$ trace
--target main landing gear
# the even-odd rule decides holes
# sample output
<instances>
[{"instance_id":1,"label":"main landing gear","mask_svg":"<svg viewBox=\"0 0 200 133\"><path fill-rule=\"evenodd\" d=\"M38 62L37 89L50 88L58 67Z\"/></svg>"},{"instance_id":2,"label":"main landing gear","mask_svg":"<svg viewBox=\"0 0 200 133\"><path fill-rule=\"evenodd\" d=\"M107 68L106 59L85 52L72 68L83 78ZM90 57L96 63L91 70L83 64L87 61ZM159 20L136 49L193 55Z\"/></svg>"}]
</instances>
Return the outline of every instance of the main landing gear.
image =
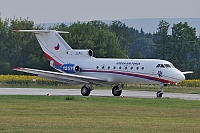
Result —
<instances>
[{"instance_id":1,"label":"main landing gear","mask_svg":"<svg viewBox=\"0 0 200 133\"><path fill-rule=\"evenodd\" d=\"M92 86L84 85L83 87L82 85L81 92L82 96L89 96L90 92L94 89L93 88Z\"/></svg>"},{"instance_id":2,"label":"main landing gear","mask_svg":"<svg viewBox=\"0 0 200 133\"><path fill-rule=\"evenodd\" d=\"M164 91L163 90L164 87L168 85L166 84L161 84L157 93L156 94L157 97L160 98L162 97Z\"/></svg>"},{"instance_id":3,"label":"main landing gear","mask_svg":"<svg viewBox=\"0 0 200 133\"><path fill-rule=\"evenodd\" d=\"M122 92L122 89L124 85L123 84L119 84L115 86L112 88L112 94L115 96L120 96ZM82 96L89 96L91 91L93 90L93 87L88 85L84 85L83 87L82 85L81 92Z\"/></svg>"},{"instance_id":4,"label":"main landing gear","mask_svg":"<svg viewBox=\"0 0 200 133\"><path fill-rule=\"evenodd\" d=\"M122 89L124 85L123 84L119 84L115 86L114 86L112 90L112 94L115 96L120 96L122 92Z\"/></svg>"},{"instance_id":5,"label":"main landing gear","mask_svg":"<svg viewBox=\"0 0 200 133\"><path fill-rule=\"evenodd\" d=\"M122 93L122 88L125 86L123 84L119 84L115 86L112 88L112 94L115 96L120 96ZM93 87L88 85L84 85L83 87L82 85L81 92L82 96L89 96L91 91L93 90ZM161 84L158 91L157 90L156 96L159 98L161 98L163 94L164 91L163 90L164 86L166 86L166 84Z\"/></svg>"}]
</instances>

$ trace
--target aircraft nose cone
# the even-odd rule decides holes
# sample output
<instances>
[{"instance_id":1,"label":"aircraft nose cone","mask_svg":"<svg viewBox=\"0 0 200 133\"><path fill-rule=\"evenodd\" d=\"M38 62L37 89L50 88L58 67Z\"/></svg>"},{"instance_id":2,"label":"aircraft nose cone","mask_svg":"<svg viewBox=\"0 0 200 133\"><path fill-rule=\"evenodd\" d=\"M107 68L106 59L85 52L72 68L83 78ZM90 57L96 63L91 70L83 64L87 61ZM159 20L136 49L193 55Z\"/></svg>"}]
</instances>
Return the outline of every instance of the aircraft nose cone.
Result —
<instances>
[{"instance_id":1,"label":"aircraft nose cone","mask_svg":"<svg viewBox=\"0 0 200 133\"><path fill-rule=\"evenodd\" d=\"M181 82L185 80L185 75L182 73L180 73L179 78L181 81Z\"/></svg>"},{"instance_id":2,"label":"aircraft nose cone","mask_svg":"<svg viewBox=\"0 0 200 133\"><path fill-rule=\"evenodd\" d=\"M182 75L182 79L184 82L185 78L185 75L183 73Z\"/></svg>"},{"instance_id":3,"label":"aircraft nose cone","mask_svg":"<svg viewBox=\"0 0 200 133\"><path fill-rule=\"evenodd\" d=\"M176 77L175 83L180 83L185 80L185 76L182 72L177 69L176 68L177 71L173 73L175 74L174 77Z\"/></svg>"}]
</instances>

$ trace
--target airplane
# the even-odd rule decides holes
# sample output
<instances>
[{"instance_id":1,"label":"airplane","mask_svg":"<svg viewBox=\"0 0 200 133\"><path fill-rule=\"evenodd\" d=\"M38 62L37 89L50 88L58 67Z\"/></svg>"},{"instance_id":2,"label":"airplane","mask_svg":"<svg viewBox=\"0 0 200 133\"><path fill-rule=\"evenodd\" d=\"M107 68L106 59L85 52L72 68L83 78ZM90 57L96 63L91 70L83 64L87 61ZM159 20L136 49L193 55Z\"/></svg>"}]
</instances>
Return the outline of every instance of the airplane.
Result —
<instances>
[{"instance_id":1,"label":"airplane","mask_svg":"<svg viewBox=\"0 0 200 133\"><path fill-rule=\"evenodd\" d=\"M70 33L65 31L47 30L13 30L13 32L30 32L34 33L47 59L50 63L50 66L57 70L58 72L49 71L27 68L18 67L20 68L15 68L12 70L19 71L34 74L40 77L56 81L68 83L73 84L82 84L81 91L82 96L89 96L95 85L113 85L112 94L115 96L120 96L125 83L150 84L158 84L160 85L156 95L160 99L163 95L163 87L169 84L176 84L181 82L185 80L184 74L194 73L192 71L182 72L173 66L169 61L157 59L125 59L103 58L97 58L93 57L93 51L89 49L84 50L80 49L72 49L67 43L60 35L62 33Z\"/></svg>"}]
</instances>

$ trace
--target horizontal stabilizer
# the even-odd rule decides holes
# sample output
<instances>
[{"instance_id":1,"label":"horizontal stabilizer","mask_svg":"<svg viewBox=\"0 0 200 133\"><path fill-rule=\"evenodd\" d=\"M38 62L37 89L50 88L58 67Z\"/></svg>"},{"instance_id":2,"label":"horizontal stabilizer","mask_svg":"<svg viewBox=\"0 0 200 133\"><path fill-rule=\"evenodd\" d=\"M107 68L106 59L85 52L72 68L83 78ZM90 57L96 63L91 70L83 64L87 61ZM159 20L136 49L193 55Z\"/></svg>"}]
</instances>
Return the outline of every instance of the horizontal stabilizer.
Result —
<instances>
[{"instance_id":1,"label":"horizontal stabilizer","mask_svg":"<svg viewBox=\"0 0 200 133\"><path fill-rule=\"evenodd\" d=\"M11 30L14 32L26 32L39 33L50 33L51 30ZM68 33L70 32L60 31L52 30L55 31L58 33Z\"/></svg>"}]
</instances>

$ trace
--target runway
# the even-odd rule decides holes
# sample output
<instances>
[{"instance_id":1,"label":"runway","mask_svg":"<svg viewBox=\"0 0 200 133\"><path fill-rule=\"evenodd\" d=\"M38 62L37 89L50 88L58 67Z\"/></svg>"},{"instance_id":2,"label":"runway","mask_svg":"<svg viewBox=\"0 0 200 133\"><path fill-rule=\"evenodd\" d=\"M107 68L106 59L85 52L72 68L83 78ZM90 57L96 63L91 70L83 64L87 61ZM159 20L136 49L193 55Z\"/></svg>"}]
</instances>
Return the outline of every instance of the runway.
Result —
<instances>
[{"instance_id":1,"label":"runway","mask_svg":"<svg viewBox=\"0 0 200 133\"><path fill-rule=\"evenodd\" d=\"M68 95L81 96L80 89L51 89L33 88L0 88L0 95L47 95L48 92L51 96L66 95L66 96ZM122 92L122 96L124 97L128 97L145 98L156 98L156 92L150 91L137 91L127 90L123 90ZM164 92L163 97L164 98L175 98L187 100L200 100L200 94L188 94L176 93L172 93ZM111 92L111 90L92 90L90 96L113 96Z\"/></svg>"}]
</instances>

